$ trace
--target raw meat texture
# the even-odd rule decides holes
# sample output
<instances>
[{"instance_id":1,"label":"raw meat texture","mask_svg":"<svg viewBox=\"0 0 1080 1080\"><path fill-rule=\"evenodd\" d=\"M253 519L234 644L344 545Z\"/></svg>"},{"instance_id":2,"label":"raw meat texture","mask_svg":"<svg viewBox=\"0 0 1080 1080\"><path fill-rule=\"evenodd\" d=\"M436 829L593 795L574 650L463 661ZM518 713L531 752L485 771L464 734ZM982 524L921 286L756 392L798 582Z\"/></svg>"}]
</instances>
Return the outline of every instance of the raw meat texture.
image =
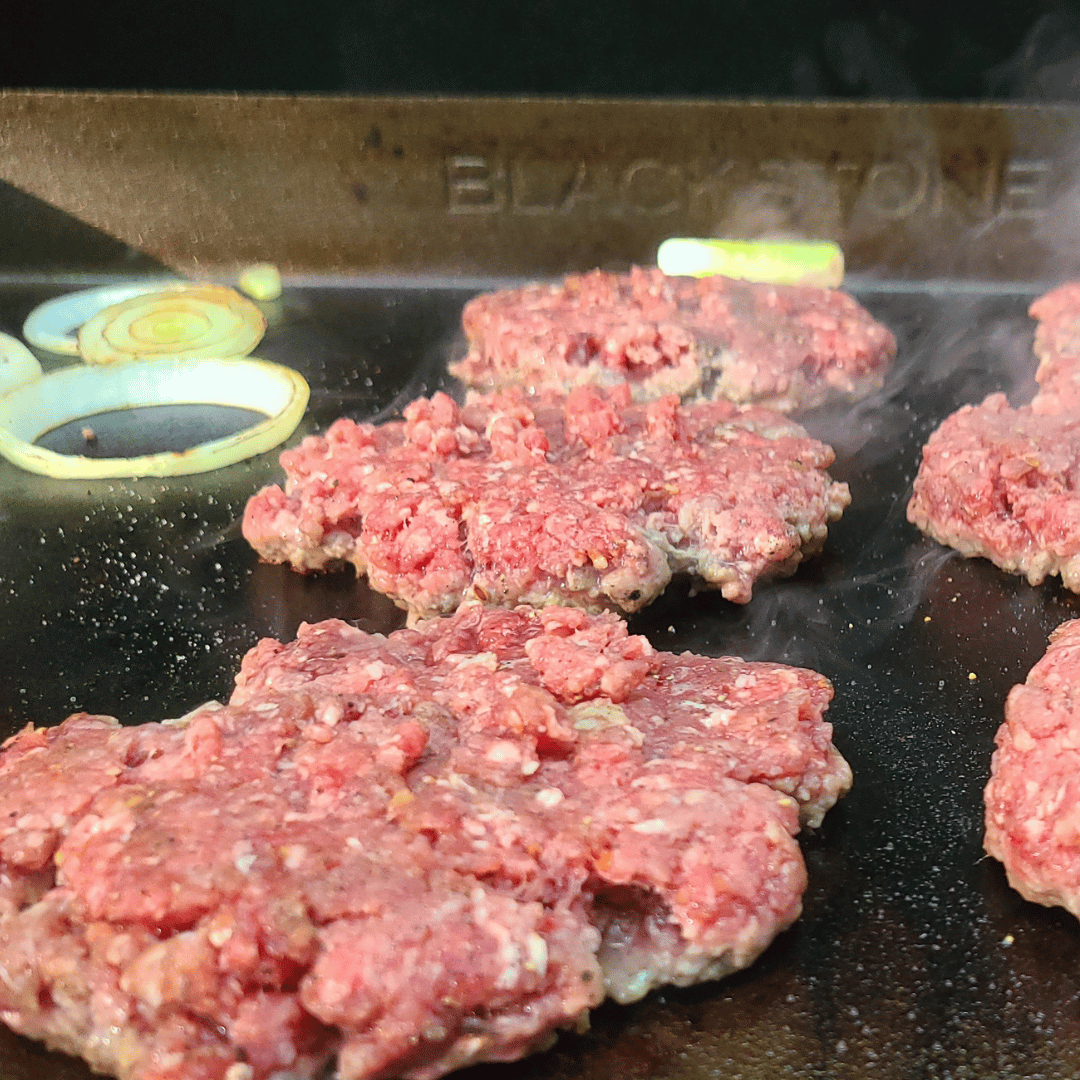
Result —
<instances>
[{"instance_id":1,"label":"raw meat texture","mask_svg":"<svg viewBox=\"0 0 1080 1080\"><path fill-rule=\"evenodd\" d=\"M943 422L926 444L907 513L909 520L930 536L970 557L984 556L1006 571L1024 575L1033 586L1050 575L1060 575L1065 588L1080 592L1080 282L1056 289L1033 303L1029 312L1040 320L1034 346L1041 360L1036 376L1040 389L1030 404L1013 409L1001 392L990 395L979 405L966 405Z\"/></svg>"},{"instance_id":2,"label":"raw meat texture","mask_svg":"<svg viewBox=\"0 0 1080 1080\"><path fill-rule=\"evenodd\" d=\"M1050 906L1061 905L1080 918L1080 619L1061 625L1051 636L1049 650L1032 669L1025 683L1011 689L1005 705L1005 722L997 733L991 778L986 789L986 851L1004 864L1010 883L1028 900Z\"/></svg>"},{"instance_id":3,"label":"raw meat texture","mask_svg":"<svg viewBox=\"0 0 1080 1080\"><path fill-rule=\"evenodd\" d=\"M688 400L723 398L737 402L756 402L785 412L816 406L833 397L860 399L880 387L896 351L895 337L846 294L818 287L765 285L715 276L703 278L667 277L660 270L635 268L630 274L594 273L570 276L558 284L538 284L482 295L467 303L461 321L470 346L466 357L449 369L467 385L491 391L513 385L567 391L584 384L629 384L635 400L646 401L674 392Z\"/></svg>"},{"instance_id":4,"label":"raw meat texture","mask_svg":"<svg viewBox=\"0 0 1080 1080\"><path fill-rule=\"evenodd\" d=\"M26 728L0 754L0 1013L9 1026L128 1080L255 1080L311 1077L337 1054L341 1080L383 1077L432 1078L471 1062L514 1059L548 1045L559 1028L586 1025L589 1010L606 996L632 1001L656 985L713 979L750 963L799 913L806 872L795 839L801 821L815 826L851 781L822 716L832 687L814 672L777 665L656 652L612 614L591 617L576 609L497 611L472 603L453 616L382 637L334 621L302 626L295 643L262 640L244 659L229 705L207 705L180 719L125 729L109 718L79 714L53 729Z\"/></svg>"},{"instance_id":5,"label":"raw meat texture","mask_svg":"<svg viewBox=\"0 0 1080 1080\"><path fill-rule=\"evenodd\" d=\"M564 603L590 610L638 610L661 593L674 573L688 573L733 601L746 602L758 577L790 573L825 542L828 522L838 519L850 500L846 484L832 482L826 471L834 453L788 419L765 409L719 402L680 406L674 396L645 405L630 405L625 386L607 393L585 386L568 395L530 396L519 390L470 398L462 409L443 393L410 404L403 421L376 427L343 419L281 456L287 485L265 488L248 502L242 532L263 558L307 572L349 563L415 618L452 612L465 597L498 605Z\"/></svg>"},{"instance_id":6,"label":"raw meat texture","mask_svg":"<svg viewBox=\"0 0 1080 1080\"><path fill-rule=\"evenodd\" d=\"M1040 362L1036 374L1040 390L1031 406L1041 412L1056 412L1080 407L1080 282L1072 282L1059 287L1035 301L1029 308L1029 314L1039 321L1035 336L1034 351Z\"/></svg>"},{"instance_id":7,"label":"raw meat texture","mask_svg":"<svg viewBox=\"0 0 1080 1080\"><path fill-rule=\"evenodd\" d=\"M952 546L966 556L984 556L1006 571L1023 574L1031 584L1039 584L1047 575L1060 574L1065 587L1080 592L1080 413L1038 413L1030 405L1013 410L1000 392L977 406L963 406L936 430L925 447L907 518L939 542Z\"/></svg>"}]
</instances>

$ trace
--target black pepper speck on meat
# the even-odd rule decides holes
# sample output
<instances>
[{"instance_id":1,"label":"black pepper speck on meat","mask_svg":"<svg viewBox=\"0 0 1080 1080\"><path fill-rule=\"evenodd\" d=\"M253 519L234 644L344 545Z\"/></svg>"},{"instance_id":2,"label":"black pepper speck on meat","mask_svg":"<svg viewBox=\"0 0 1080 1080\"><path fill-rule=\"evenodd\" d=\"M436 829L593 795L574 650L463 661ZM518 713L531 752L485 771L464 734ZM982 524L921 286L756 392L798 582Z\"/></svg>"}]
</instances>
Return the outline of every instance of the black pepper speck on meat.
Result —
<instances>
[{"instance_id":1,"label":"black pepper speck on meat","mask_svg":"<svg viewBox=\"0 0 1080 1080\"><path fill-rule=\"evenodd\" d=\"M802 822L815 826L851 781L822 716L832 687L814 672L777 665L656 652L616 617L563 608L498 610L475 605L384 638L335 621L303 626L293 644L264 640L245 658L228 706L207 705L179 720L127 728L106 717L75 715L56 728L26 728L0 751L0 1015L10 1027L128 1080L258 1080L311 1077L336 1056L340 1080L400 1077L428 1080L473 1062L511 1060L549 1045L559 1028L585 1028L588 1012L606 996L632 1002L656 985L713 979L750 963L799 913L806 872L794 836Z\"/></svg>"},{"instance_id":2,"label":"black pepper speck on meat","mask_svg":"<svg viewBox=\"0 0 1080 1080\"><path fill-rule=\"evenodd\" d=\"M895 337L852 298L834 290L810 286L760 284L717 276L701 278L667 276L657 269L635 268L630 274L594 273L570 276L558 284L534 284L479 296L468 303L461 316L470 351L449 370L467 385L490 391L510 386L568 391L582 385L629 385L635 400L647 401L673 392L688 400L725 398L737 402L756 402L785 412L812 407L832 398L858 399L880 388L896 351Z\"/></svg>"},{"instance_id":3,"label":"black pepper speck on meat","mask_svg":"<svg viewBox=\"0 0 1080 1080\"><path fill-rule=\"evenodd\" d=\"M281 455L287 484L265 488L248 502L242 532L263 559L306 572L348 563L415 618L450 613L468 597L503 606L569 604L591 610L635 611L658 597L675 573L686 573L735 602L746 602L760 576L791 574L802 560L818 551L850 500L847 486L826 474L834 453L790 420L769 410L721 401L681 405L674 395L645 405L632 405L625 385L606 392L587 386L565 395L528 395L519 390L470 397L463 408L443 393L413 402L402 421L376 426L343 420Z\"/></svg>"}]
</instances>

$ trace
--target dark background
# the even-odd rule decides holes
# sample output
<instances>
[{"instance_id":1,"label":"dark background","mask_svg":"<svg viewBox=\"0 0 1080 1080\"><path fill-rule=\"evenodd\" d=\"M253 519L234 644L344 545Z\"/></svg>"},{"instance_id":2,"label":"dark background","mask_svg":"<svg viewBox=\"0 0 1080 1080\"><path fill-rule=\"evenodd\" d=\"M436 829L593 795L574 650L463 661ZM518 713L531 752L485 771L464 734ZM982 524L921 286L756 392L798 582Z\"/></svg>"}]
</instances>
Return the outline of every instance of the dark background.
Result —
<instances>
[{"instance_id":1,"label":"dark background","mask_svg":"<svg viewBox=\"0 0 1080 1080\"><path fill-rule=\"evenodd\" d=\"M1080 11L1076 2L905 0L868 4L847 0L779 0L635 4L627 0L531 0L358 0L170 0L64 0L9 6L0 40L0 87L325 93L645 95L729 97L1079 101L1080 97Z\"/></svg>"}]
</instances>

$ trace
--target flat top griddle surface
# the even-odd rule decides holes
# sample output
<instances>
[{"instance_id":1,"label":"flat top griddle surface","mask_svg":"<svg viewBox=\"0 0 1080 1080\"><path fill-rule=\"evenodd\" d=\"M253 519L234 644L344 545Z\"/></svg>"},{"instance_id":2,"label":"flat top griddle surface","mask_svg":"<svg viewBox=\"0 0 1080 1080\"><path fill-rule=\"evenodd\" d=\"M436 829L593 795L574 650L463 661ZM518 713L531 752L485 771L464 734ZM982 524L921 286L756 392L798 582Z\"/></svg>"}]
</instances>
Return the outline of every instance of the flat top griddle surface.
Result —
<instances>
[{"instance_id":1,"label":"flat top griddle surface","mask_svg":"<svg viewBox=\"0 0 1080 1080\"><path fill-rule=\"evenodd\" d=\"M820 556L787 581L763 584L744 608L677 583L630 625L660 647L813 666L833 680L835 741L854 769L855 788L803 845L811 876L803 916L747 973L690 990L656 992L634 1007L602 1006L588 1035L564 1035L552 1051L509 1066L486 1066L460 1075L491 1078L846 1077L1059 1077L1080 1075L1080 925L1072 916L1026 903L1008 888L999 865L982 855L982 793L1006 693L1042 654L1051 629L1080 613L1080 600L1052 581L1036 589L981 560L967 561L921 536L903 516L921 446L938 422L960 405L1002 388L1019 404L1033 393L1032 325L1024 311L1036 290L983 291L870 284L855 294L898 335L899 365L882 393L865 403L819 411L801 420L838 450L833 474L851 485L853 502ZM51 481L0 463L0 733L5 737L29 722L54 725L76 709L113 714L128 724L179 715L207 699L228 697L241 654L263 636L291 639L300 622L341 616L368 630L390 631L403 624L403 614L347 572L307 578L259 562L239 534L245 499L279 475L276 452L214 473L166 480ZM258 356L297 367L312 385L310 410L294 440L342 416L390 416L416 394L446 385L445 360L458 346L458 316L473 288L430 282L420 285L321 285L287 290ZM46 1080L89 1075L82 1064L1 1030L0 1075L5 1080ZM73 285L0 283L0 329L17 335L31 307Z\"/></svg>"}]
</instances>

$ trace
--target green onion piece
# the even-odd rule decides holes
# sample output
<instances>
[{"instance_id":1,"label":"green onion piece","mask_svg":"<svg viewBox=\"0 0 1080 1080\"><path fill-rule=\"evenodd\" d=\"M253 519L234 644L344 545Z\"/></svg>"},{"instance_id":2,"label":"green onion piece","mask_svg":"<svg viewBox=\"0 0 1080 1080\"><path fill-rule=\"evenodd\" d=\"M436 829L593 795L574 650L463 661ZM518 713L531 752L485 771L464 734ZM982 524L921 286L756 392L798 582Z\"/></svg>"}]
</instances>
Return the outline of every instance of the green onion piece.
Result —
<instances>
[{"instance_id":1,"label":"green onion piece","mask_svg":"<svg viewBox=\"0 0 1080 1080\"><path fill-rule=\"evenodd\" d=\"M837 244L830 242L765 241L743 241L722 239L672 238L663 242L658 249L657 265L667 275L704 277L717 274L740 279L773 284L801 284L835 288L842 283L844 275L844 256Z\"/></svg>"},{"instance_id":2,"label":"green onion piece","mask_svg":"<svg viewBox=\"0 0 1080 1080\"><path fill-rule=\"evenodd\" d=\"M241 291L257 302L266 302L278 299L281 295L282 289L281 275L277 267L269 263L260 263L245 268L239 275L238 286Z\"/></svg>"}]
</instances>

